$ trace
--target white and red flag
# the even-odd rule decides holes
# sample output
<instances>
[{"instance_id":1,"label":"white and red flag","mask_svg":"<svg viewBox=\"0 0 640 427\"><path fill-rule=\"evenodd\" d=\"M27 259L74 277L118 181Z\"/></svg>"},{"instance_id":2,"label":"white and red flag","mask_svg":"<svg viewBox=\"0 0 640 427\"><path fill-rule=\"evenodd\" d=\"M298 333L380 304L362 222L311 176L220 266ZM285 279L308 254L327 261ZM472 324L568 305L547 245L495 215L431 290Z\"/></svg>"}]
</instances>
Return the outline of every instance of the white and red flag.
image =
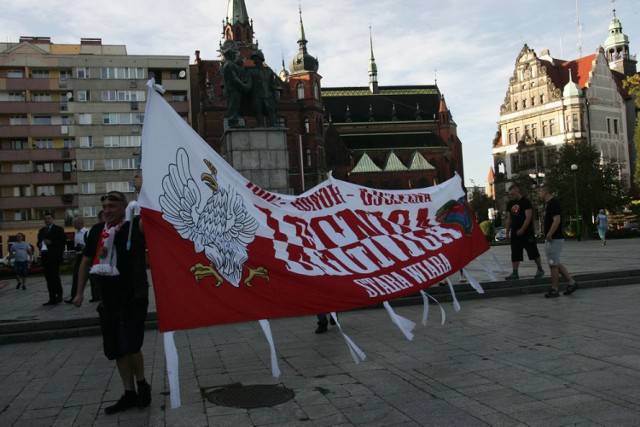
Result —
<instances>
[{"instance_id":1,"label":"white and red flag","mask_svg":"<svg viewBox=\"0 0 640 427\"><path fill-rule=\"evenodd\" d=\"M489 248L486 241L463 198L461 179L457 176L437 186L410 190L375 190L330 178L298 197L271 193L251 183L237 172L203 140L154 90L150 90L145 113L142 158L143 188L139 198L149 253L160 330L164 332L227 323L349 310L417 293L458 271Z\"/></svg>"}]
</instances>

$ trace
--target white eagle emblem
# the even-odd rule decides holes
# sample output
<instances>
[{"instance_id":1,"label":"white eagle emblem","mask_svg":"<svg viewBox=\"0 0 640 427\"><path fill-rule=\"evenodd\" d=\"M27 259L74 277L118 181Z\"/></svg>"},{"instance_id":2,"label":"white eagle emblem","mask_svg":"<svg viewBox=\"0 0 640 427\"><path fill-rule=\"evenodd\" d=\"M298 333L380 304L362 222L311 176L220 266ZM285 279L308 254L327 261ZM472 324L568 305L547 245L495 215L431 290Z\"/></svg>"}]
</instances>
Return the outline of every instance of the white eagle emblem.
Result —
<instances>
[{"instance_id":1,"label":"white eagle emblem","mask_svg":"<svg viewBox=\"0 0 640 427\"><path fill-rule=\"evenodd\" d=\"M168 173L162 180L163 193L159 199L163 218L173 226L182 238L193 241L196 254L204 251L210 265L198 263L192 266L190 270L198 281L207 276L214 276L217 282L214 286L220 286L226 278L234 287L238 287L243 275L243 267L248 258L247 247L254 239L258 224L257 220L250 215L243 202L243 198L232 188L219 186L217 179L217 170L208 160L204 161L211 173L202 173L201 179L213 192L203 205L200 189L191 174L188 153L181 147L176 154L176 164L169 164ZM244 282L249 287L254 277L259 276L269 280L268 271L263 267L252 269L248 267L249 273Z\"/></svg>"}]
</instances>

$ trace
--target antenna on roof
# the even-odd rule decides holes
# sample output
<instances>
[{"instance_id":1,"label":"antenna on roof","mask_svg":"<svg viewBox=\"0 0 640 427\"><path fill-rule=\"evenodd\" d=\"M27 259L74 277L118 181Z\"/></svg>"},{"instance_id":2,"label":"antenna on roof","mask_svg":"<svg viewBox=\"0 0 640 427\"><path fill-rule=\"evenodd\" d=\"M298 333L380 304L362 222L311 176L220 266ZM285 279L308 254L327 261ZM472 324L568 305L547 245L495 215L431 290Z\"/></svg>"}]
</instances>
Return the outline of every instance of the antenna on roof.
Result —
<instances>
[{"instance_id":1,"label":"antenna on roof","mask_svg":"<svg viewBox=\"0 0 640 427\"><path fill-rule=\"evenodd\" d=\"M437 66L434 70L434 83L437 87Z\"/></svg>"},{"instance_id":2,"label":"antenna on roof","mask_svg":"<svg viewBox=\"0 0 640 427\"><path fill-rule=\"evenodd\" d=\"M578 34L578 40L577 47L580 59L582 56L582 49L583 27L581 21L580 23L579 11L579 7L578 0L576 0L576 22Z\"/></svg>"}]
</instances>

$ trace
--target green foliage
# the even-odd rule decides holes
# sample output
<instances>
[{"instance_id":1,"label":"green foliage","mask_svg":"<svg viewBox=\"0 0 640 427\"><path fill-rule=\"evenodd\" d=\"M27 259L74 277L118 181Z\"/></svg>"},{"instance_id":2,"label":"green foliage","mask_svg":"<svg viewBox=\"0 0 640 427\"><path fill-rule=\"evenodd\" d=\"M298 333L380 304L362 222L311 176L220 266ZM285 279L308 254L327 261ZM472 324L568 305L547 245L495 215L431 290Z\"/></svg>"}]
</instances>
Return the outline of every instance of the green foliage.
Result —
<instances>
[{"instance_id":1,"label":"green foliage","mask_svg":"<svg viewBox=\"0 0 640 427\"><path fill-rule=\"evenodd\" d=\"M624 185L620 180L618 166L611 164L601 165L599 153L592 146L585 142L579 142L574 144L565 144L559 151L558 162L547 171L545 182L554 188L558 197L561 201L565 215L576 217L576 204L583 218L583 224L587 225L592 217L598 213L599 209L604 208L613 212L620 211L628 202L627 191ZM574 172L570 167L575 163L579 168ZM581 229L586 231L586 226Z\"/></svg>"},{"instance_id":2,"label":"green foliage","mask_svg":"<svg viewBox=\"0 0 640 427\"><path fill-rule=\"evenodd\" d=\"M626 78L623 82L623 86L634 98L635 104L638 109L640 109L640 74L636 74ZM640 115L636 114L636 126L634 132L634 141L636 153L640 153ZM636 185L640 185L640 154L636 158L634 180Z\"/></svg>"},{"instance_id":3,"label":"green foliage","mask_svg":"<svg viewBox=\"0 0 640 427\"><path fill-rule=\"evenodd\" d=\"M476 188L475 187L471 194L469 203L476 218L479 223L488 219L488 209L493 208L494 202L485 193Z\"/></svg>"},{"instance_id":4,"label":"green foliage","mask_svg":"<svg viewBox=\"0 0 640 427\"><path fill-rule=\"evenodd\" d=\"M485 237L489 240L493 240L493 235L494 237L495 233L494 227L492 222L488 220L487 220L480 222L479 226L481 230Z\"/></svg>"}]
</instances>

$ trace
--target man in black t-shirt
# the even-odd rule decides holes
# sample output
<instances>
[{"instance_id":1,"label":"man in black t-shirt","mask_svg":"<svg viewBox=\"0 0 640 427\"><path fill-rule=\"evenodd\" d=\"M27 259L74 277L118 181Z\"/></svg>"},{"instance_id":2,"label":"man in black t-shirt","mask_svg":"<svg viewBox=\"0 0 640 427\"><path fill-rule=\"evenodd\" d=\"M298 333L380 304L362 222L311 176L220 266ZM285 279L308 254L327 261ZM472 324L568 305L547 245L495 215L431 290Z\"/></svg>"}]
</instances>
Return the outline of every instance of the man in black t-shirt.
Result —
<instances>
[{"instance_id":1,"label":"man in black t-shirt","mask_svg":"<svg viewBox=\"0 0 640 427\"><path fill-rule=\"evenodd\" d=\"M145 260L146 245L141 220L135 217L132 222L125 219L127 204L126 196L118 191L112 191L101 197L105 222L94 225L89 232L78 274L78 287L73 303L80 308L84 298L84 289L89 276L100 286L101 300L97 307L103 338L104 354L110 360L115 360L124 388L124 393L116 403L105 408L106 415L121 412L133 407L145 408L151 404L151 388L145 378L143 355L141 351L144 338L144 328L148 305L148 281ZM131 245L128 245L129 236Z\"/></svg>"},{"instance_id":2,"label":"man in black t-shirt","mask_svg":"<svg viewBox=\"0 0 640 427\"><path fill-rule=\"evenodd\" d=\"M518 270L520 262L523 261L523 249L526 250L529 260L533 260L537 266L537 271L534 277L538 278L544 275L538 250L532 221L533 215L533 209L530 200L522 196L520 190L517 186L513 185L509 188L508 193L511 199L507 204L506 227L507 236L511 238L511 251L512 273L504 279L509 280L519 279L519 275Z\"/></svg>"},{"instance_id":3,"label":"man in black t-shirt","mask_svg":"<svg viewBox=\"0 0 640 427\"><path fill-rule=\"evenodd\" d=\"M544 221L545 251L549 264L552 287L545 294L546 299L559 296L559 273L563 276L568 283L563 295L570 295L578 288L578 284L572 277L564 265L560 263L560 256L563 248L564 238L561 226L562 222L562 213L560 204L554 196L551 187L545 184L540 188L539 195L541 199L545 202L544 209Z\"/></svg>"}]
</instances>

